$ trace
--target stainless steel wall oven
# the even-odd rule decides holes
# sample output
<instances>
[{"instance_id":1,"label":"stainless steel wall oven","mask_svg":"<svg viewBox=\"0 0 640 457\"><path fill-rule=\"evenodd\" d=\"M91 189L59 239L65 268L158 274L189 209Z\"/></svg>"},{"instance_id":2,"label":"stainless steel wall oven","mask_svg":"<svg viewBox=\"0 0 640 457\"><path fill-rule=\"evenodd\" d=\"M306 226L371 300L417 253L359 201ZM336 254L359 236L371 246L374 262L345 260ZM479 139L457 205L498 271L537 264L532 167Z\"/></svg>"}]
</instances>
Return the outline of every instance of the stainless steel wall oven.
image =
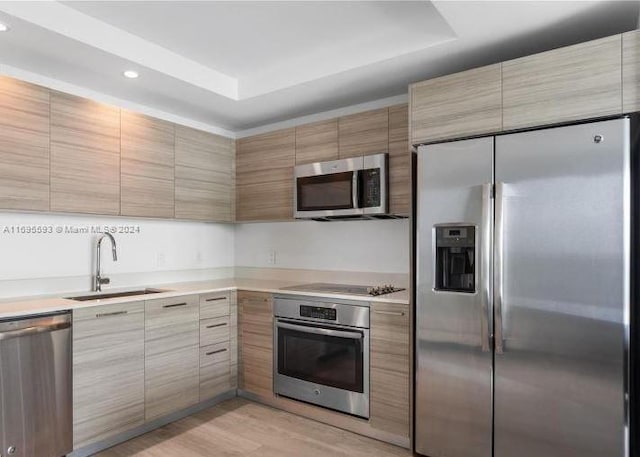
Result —
<instances>
[{"instance_id":1,"label":"stainless steel wall oven","mask_svg":"<svg viewBox=\"0 0 640 457\"><path fill-rule=\"evenodd\" d=\"M312 297L276 296L274 303L274 348L274 389L277 394L365 418L369 418L369 308L360 302L336 301L317 301Z\"/></svg>"}]
</instances>

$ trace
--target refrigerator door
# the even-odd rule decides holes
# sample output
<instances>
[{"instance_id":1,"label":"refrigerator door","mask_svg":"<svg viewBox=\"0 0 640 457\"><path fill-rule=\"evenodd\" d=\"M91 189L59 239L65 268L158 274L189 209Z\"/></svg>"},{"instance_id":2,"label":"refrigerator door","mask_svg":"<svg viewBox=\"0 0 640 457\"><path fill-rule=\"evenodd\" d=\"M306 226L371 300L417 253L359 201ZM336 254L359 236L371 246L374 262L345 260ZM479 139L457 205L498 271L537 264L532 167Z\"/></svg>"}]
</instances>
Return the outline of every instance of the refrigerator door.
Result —
<instances>
[{"instance_id":1,"label":"refrigerator door","mask_svg":"<svg viewBox=\"0 0 640 457\"><path fill-rule=\"evenodd\" d=\"M625 421L625 351L629 301L629 119L615 120L506 135L496 138L495 167L495 282L494 441L495 457L622 457L626 455Z\"/></svg>"},{"instance_id":2,"label":"refrigerator door","mask_svg":"<svg viewBox=\"0 0 640 457\"><path fill-rule=\"evenodd\" d=\"M416 335L416 402L415 443L417 452L430 457L491 457L492 414L491 377L492 370L491 333L491 242L492 204L490 186L492 175L494 149L493 138L481 138L419 147L417 162L416 304L417 308Z\"/></svg>"}]
</instances>

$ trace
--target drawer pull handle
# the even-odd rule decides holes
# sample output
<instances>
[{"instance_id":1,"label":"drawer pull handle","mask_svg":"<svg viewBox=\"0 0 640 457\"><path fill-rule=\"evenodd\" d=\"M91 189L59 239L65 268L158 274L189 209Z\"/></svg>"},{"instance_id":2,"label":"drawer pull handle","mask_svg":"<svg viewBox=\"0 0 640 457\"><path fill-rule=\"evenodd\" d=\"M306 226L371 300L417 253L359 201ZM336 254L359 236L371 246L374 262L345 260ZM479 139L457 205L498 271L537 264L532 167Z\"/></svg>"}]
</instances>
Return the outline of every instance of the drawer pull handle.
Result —
<instances>
[{"instance_id":1,"label":"drawer pull handle","mask_svg":"<svg viewBox=\"0 0 640 457\"><path fill-rule=\"evenodd\" d=\"M96 318L110 317L111 316L124 315L128 314L128 311L124 310L120 311L119 311L104 313L98 313L96 314Z\"/></svg>"},{"instance_id":2,"label":"drawer pull handle","mask_svg":"<svg viewBox=\"0 0 640 457\"><path fill-rule=\"evenodd\" d=\"M225 300L228 298L226 297L218 297L214 298L210 298L204 300L207 302L216 301Z\"/></svg>"},{"instance_id":3,"label":"drawer pull handle","mask_svg":"<svg viewBox=\"0 0 640 457\"><path fill-rule=\"evenodd\" d=\"M219 327L225 326L228 324L226 323L221 323L219 324L215 324L207 325L206 327L207 329Z\"/></svg>"},{"instance_id":4,"label":"drawer pull handle","mask_svg":"<svg viewBox=\"0 0 640 457\"><path fill-rule=\"evenodd\" d=\"M399 316L404 316L406 312L402 311L382 311L378 310L373 312L376 314L386 315Z\"/></svg>"},{"instance_id":5,"label":"drawer pull handle","mask_svg":"<svg viewBox=\"0 0 640 457\"><path fill-rule=\"evenodd\" d=\"M187 303L185 302L181 303L173 304L166 305L163 305L163 308L171 308L176 307L187 306Z\"/></svg>"},{"instance_id":6,"label":"drawer pull handle","mask_svg":"<svg viewBox=\"0 0 640 457\"><path fill-rule=\"evenodd\" d=\"M205 354L208 356L220 353L227 351L227 349L225 348L217 350L214 351L208 352Z\"/></svg>"}]
</instances>

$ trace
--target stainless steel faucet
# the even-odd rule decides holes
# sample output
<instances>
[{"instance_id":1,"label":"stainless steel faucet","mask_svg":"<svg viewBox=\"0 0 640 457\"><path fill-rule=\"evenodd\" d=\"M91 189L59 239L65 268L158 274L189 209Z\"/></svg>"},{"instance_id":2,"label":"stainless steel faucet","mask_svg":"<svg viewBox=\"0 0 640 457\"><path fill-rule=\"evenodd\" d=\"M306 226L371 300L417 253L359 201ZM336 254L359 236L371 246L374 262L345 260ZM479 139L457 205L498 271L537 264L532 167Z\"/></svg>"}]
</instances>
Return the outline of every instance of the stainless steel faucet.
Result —
<instances>
[{"instance_id":1,"label":"stainless steel faucet","mask_svg":"<svg viewBox=\"0 0 640 457\"><path fill-rule=\"evenodd\" d=\"M113 261L117 261L116 241L113 236L109 233L105 232L98 238L96 248L96 274L94 277L93 291L101 291L102 284L110 284L110 279L106 277L103 278L101 275L101 245L102 241L106 236L110 239L112 247L112 251Z\"/></svg>"}]
</instances>

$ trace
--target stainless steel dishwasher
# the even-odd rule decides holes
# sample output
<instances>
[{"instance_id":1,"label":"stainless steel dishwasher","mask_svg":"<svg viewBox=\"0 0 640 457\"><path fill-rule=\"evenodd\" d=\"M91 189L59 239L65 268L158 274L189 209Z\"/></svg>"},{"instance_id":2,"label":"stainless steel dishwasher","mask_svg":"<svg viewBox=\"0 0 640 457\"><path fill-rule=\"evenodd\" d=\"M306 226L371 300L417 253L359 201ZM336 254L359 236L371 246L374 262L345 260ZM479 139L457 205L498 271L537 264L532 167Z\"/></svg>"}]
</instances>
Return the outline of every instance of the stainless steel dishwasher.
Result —
<instances>
[{"instance_id":1,"label":"stainless steel dishwasher","mask_svg":"<svg viewBox=\"0 0 640 457\"><path fill-rule=\"evenodd\" d=\"M72 379L71 356L71 313L60 313L0 321L0 457L59 457L72 452Z\"/></svg>"}]
</instances>

